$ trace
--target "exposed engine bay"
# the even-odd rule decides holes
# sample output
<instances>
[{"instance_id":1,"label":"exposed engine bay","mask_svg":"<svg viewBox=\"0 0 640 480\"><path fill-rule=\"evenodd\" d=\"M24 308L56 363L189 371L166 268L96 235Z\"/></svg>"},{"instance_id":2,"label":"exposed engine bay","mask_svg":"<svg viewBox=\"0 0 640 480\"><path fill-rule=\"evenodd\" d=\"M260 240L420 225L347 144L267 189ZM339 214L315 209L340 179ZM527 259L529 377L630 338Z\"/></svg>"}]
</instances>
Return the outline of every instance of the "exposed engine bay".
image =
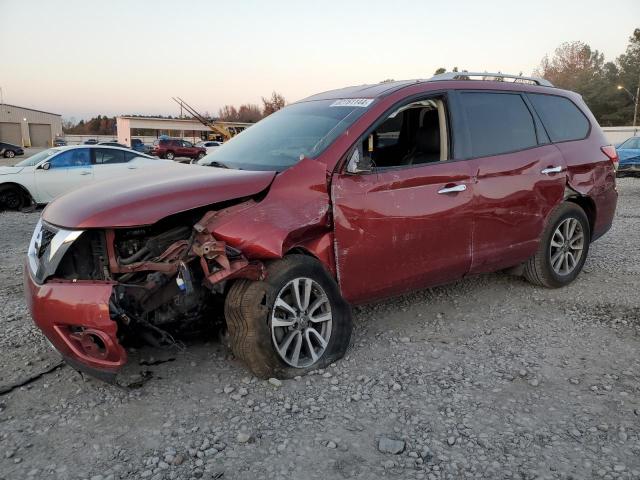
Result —
<instances>
[{"instance_id":1,"label":"exposed engine bay","mask_svg":"<svg viewBox=\"0 0 640 480\"><path fill-rule=\"evenodd\" d=\"M118 336L121 341L135 337L157 347L174 345L173 333L216 322L215 311L219 312L227 280L238 278L261 279L264 275L264 268L261 262L251 262L239 251L221 241L216 240L207 228L209 223L217 217L226 213L225 209L208 212L197 221L196 212L168 218L154 225L136 228L100 231L88 230L73 244L58 267L55 277L70 280L101 280L115 283L109 305L110 317L118 323Z\"/></svg>"}]
</instances>

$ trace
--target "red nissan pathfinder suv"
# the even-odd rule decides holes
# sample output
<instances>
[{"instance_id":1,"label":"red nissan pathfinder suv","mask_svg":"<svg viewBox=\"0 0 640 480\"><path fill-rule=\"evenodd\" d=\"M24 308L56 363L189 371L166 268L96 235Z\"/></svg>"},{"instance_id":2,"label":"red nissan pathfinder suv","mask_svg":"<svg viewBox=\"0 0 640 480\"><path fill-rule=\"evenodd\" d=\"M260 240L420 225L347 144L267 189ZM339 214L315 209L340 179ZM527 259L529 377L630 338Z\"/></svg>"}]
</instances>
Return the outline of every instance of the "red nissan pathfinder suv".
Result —
<instances>
[{"instance_id":1,"label":"red nissan pathfinder suv","mask_svg":"<svg viewBox=\"0 0 640 480\"><path fill-rule=\"evenodd\" d=\"M180 139L159 139L154 141L151 151L151 154L166 159L172 160L178 157L186 157L195 160L203 158L206 154L206 149L202 147L196 146L190 142Z\"/></svg>"},{"instance_id":2,"label":"red nissan pathfinder suv","mask_svg":"<svg viewBox=\"0 0 640 480\"><path fill-rule=\"evenodd\" d=\"M160 171L96 184L59 197L44 210L29 246L25 275L26 296L34 321L71 365L110 380L128 358L122 344L134 335L158 344L171 341L171 330L203 318L210 321L222 300L232 350L258 377L287 377L326 366L346 353L352 327L350 306L457 280L467 275L513 268L534 284L556 289L573 281L582 269L591 243L610 229L618 197L615 184L616 153L579 95L555 88L544 79L481 74L442 74L426 81L403 81L345 88L315 95L276 112L217 149L214 167L192 166L180 175Z\"/></svg>"}]
</instances>

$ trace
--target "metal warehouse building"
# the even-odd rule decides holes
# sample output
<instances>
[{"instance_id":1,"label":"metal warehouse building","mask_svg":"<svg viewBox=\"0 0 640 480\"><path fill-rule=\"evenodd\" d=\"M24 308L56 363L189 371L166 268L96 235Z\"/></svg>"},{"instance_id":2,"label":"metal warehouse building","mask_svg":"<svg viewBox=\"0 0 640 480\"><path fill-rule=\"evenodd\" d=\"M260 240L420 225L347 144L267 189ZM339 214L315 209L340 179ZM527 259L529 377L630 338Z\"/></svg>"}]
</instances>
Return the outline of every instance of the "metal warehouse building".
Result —
<instances>
[{"instance_id":1,"label":"metal warehouse building","mask_svg":"<svg viewBox=\"0 0 640 480\"><path fill-rule=\"evenodd\" d=\"M0 104L0 141L9 143L25 147L46 147L51 146L55 137L62 135L62 122L61 115L7 104Z\"/></svg>"}]
</instances>

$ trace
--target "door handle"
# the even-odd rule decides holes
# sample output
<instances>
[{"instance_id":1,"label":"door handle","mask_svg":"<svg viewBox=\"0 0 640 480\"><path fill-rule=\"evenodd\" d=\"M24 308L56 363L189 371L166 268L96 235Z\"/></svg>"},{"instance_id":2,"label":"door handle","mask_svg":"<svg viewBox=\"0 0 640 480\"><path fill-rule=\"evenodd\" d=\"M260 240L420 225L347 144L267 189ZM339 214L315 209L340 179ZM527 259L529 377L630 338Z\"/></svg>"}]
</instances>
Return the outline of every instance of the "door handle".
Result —
<instances>
[{"instance_id":1,"label":"door handle","mask_svg":"<svg viewBox=\"0 0 640 480\"><path fill-rule=\"evenodd\" d=\"M560 166L557 166L553 167L548 167L542 170L541 169L541 174L545 174L548 175L554 173L559 173L563 171L563 168Z\"/></svg>"},{"instance_id":2,"label":"door handle","mask_svg":"<svg viewBox=\"0 0 640 480\"><path fill-rule=\"evenodd\" d=\"M457 185L450 187L446 187L441 189L436 193L441 194L452 193L457 192L461 192L466 190L466 185L462 184L458 185Z\"/></svg>"}]
</instances>

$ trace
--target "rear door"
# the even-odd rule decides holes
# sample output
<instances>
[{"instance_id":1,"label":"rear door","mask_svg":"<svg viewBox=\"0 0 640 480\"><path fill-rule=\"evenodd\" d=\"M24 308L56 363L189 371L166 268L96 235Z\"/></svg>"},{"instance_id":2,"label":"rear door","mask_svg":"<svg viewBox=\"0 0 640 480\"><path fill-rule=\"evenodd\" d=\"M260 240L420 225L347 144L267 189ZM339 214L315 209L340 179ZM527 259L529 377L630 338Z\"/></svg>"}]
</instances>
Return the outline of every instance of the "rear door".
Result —
<instances>
[{"instance_id":1,"label":"rear door","mask_svg":"<svg viewBox=\"0 0 640 480\"><path fill-rule=\"evenodd\" d=\"M49 169L39 168L35 170L35 179L36 187L44 203L48 202L61 195L67 192L88 184L94 180L93 175L93 168L91 158L91 153L89 148L74 148L63 152L48 159Z\"/></svg>"},{"instance_id":2,"label":"rear door","mask_svg":"<svg viewBox=\"0 0 640 480\"><path fill-rule=\"evenodd\" d=\"M352 302L362 302L460 278L468 271L470 264L472 221L471 203L473 198L471 170L468 162L450 160L446 99L442 98L426 98L423 104L411 102L384 116L356 146L353 152L369 157L377 166L371 171L354 174L343 171L332 178L332 195L336 261L339 281L343 297Z\"/></svg>"},{"instance_id":3,"label":"rear door","mask_svg":"<svg viewBox=\"0 0 640 480\"><path fill-rule=\"evenodd\" d=\"M519 264L534 254L550 211L563 200L566 183L566 166L560 151L549 140L539 120L525 96L516 92L462 91L458 96L461 113L466 125L467 138L465 143L475 179L473 250L471 273L487 272Z\"/></svg>"}]
</instances>

